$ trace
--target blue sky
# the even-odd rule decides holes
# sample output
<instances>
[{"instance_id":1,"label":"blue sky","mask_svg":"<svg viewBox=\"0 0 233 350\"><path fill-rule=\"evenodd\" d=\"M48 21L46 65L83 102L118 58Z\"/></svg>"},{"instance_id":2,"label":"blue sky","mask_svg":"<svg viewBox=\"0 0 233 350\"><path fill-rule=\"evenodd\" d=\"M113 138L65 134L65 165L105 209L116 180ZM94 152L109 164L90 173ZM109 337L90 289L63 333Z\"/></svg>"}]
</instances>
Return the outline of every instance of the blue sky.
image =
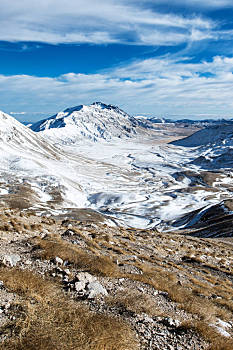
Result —
<instances>
[{"instance_id":1,"label":"blue sky","mask_svg":"<svg viewBox=\"0 0 233 350\"><path fill-rule=\"evenodd\" d=\"M28 0L0 0L0 109L8 113L12 113L20 120L37 120L74 105L87 104L97 101L118 105L130 114L160 116L179 118L233 117L233 0L153 0L42 0L38 1Z\"/></svg>"}]
</instances>

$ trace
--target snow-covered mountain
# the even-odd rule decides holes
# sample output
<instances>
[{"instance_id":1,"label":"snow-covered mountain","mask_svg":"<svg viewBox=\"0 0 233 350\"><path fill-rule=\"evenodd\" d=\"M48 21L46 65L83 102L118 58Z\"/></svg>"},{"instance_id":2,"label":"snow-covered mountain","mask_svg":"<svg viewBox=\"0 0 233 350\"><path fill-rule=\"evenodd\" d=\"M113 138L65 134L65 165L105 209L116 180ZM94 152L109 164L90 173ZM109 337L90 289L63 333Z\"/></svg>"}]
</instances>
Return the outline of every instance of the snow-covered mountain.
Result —
<instances>
[{"instance_id":1,"label":"snow-covered mountain","mask_svg":"<svg viewBox=\"0 0 233 350\"><path fill-rule=\"evenodd\" d=\"M71 192L79 198L79 204L83 203L86 198L78 183L73 181L73 167L70 160L67 160L67 155L52 145L39 134L34 132L6 113L0 112L0 204L5 203L10 206L19 205L23 208L46 207L54 207L55 204L66 205L73 203L71 198L68 198L67 193ZM74 165L82 164L77 157Z\"/></svg>"},{"instance_id":2,"label":"snow-covered mountain","mask_svg":"<svg viewBox=\"0 0 233 350\"><path fill-rule=\"evenodd\" d=\"M72 144L78 142L76 141L85 140L97 141L104 140L109 141L118 138L131 138L140 132L140 123L134 118L130 116L125 112L117 107L112 105L107 105L100 102L96 102L88 106L82 105L66 109L47 119L45 119L36 123L31 126L32 131L41 132L49 138L54 140L58 140L64 144Z\"/></svg>"},{"instance_id":3,"label":"snow-covered mountain","mask_svg":"<svg viewBox=\"0 0 233 350\"><path fill-rule=\"evenodd\" d=\"M2 157L7 156L10 154L18 154L26 156L28 154L40 154L44 157L48 156L53 158L57 156L56 151L53 146L45 141L40 135L35 133L11 116L1 111L0 112L0 137L1 155Z\"/></svg>"},{"instance_id":4,"label":"snow-covered mountain","mask_svg":"<svg viewBox=\"0 0 233 350\"><path fill-rule=\"evenodd\" d=\"M221 142L226 141L233 138L233 124L224 124L226 123L218 125L213 125L209 126L204 129L198 131L192 135L183 139L175 141L171 143L178 146L189 147L194 147L217 143Z\"/></svg>"},{"instance_id":5,"label":"snow-covered mountain","mask_svg":"<svg viewBox=\"0 0 233 350\"><path fill-rule=\"evenodd\" d=\"M175 141L171 142L173 145L180 146L187 148L196 148L198 152L195 152L197 156L189 163L197 166L201 169L210 170L215 170L233 167L233 124L225 124L219 125L213 125L199 131L188 137Z\"/></svg>"},{"instance_id":6,"label":"snow-covered mountain","mask_svg":"<svg viewBox=\"0 0 233 350\"><path fill-rule=\"evenodd\" d=\"M162 118L152 117L142 115L138 115L134 116L136 120L141 120L153 123L157 124L155 123L161 124L174 122L173 123L175 122L170 119Z\"/></svg>"}]
</instances>

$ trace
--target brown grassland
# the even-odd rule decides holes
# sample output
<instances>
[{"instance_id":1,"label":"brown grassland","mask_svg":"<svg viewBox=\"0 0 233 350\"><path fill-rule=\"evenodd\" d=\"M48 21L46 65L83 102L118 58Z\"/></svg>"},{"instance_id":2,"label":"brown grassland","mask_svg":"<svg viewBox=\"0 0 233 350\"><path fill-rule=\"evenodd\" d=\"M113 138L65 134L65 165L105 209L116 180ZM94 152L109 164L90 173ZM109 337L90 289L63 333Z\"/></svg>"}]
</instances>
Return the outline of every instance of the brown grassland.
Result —
<instances>
[{"instance_id":1,"label":"brown grassland","mask_svg":"<svg viewBox=\"0 0 233 350\"><path fill-rule=\"evenodd\" d=\"M29 245L31 257L36 261L53 263L57 257L61 258L72 271L86 271L93 275L103 279L115 280L122 279L148 286L154 290L166 292L169 300L180 310L190 316L188 320L182 320L181 327L194 330L207 341L209 350L233 350L233 339L222 335L211 325L218 319L228 322L233 320L233 295L232 282L233 276L232 259L232 245L220 240L201 239L179 235L171 232L165 234L153 231L127 229L88 224L72 221L72 228L68 230L59 222L42 222L43 218L32 227L34 217L19 215L13 212L12 217L1 214L1 237L14 236L17 231L21 244ZM130 324L118 316L91 310L88 304L74 298L65 291L60 280L52 277L49 273L42 274L34 268L26 267L8 267L2 263L0 269L0 277L8 291L17 294L13 312L18 315L2 327L1 332L5 337L1 345L2 350L80 350L135 350L140 348L138 337ZM107 306L120 308L137 314L145 313L151 316L170 315L147 294L129 289L123 293L117 292L104 298ZM41 229L47 230L45 235L41 235Z\"/></svg>"}]
</instances>

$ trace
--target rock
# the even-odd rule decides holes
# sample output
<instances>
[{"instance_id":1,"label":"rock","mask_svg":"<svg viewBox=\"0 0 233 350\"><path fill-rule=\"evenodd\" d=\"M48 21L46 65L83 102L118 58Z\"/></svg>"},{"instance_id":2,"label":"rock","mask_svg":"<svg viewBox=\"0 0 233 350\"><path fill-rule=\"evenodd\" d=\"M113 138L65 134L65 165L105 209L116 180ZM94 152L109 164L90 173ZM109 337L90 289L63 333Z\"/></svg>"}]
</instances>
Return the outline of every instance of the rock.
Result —
<instances>
[{"instance_id":1,"label":"rock","mask_svg":"<svg viewBox=\"0 0 233 350\"><path fill-rule=\"evenodd\" d=\"M145 315L144 320L145 322L150 323L154 323L154 322L153 318L152 318L147 315Z\"/></svg>"},{"instance_id":2,"label":"rock","mask_svg":"<svg viewBox=\"0 0 233 350\"><path fill-rule=\"evenodd\" d=\"M87 286L88 295L88 299L92 299L99 295L108 295L107 291L98 281L94 281L90 283Z\"/></svg>"},{"instance_id":3,"label":"rock","mask_svg":"<svg viewBox=\"0 0 233 350\"><path fill-rule=\"evenodd\" d=\"M61 274L65 274L64 270L62 268L58 267L56 267L55 270L58 274L60 273Z\"/></svg>"},{"instance_id":4,"label":"rock","mask_svg":"<svg viewBox=\"0 0 233 350\"><path fill-rule=\"evenodd\" d=\"M179 320L175 319L173 321L173 326L177 328L181 325L181 322Z\"/></svg>"},{"instance_id":5,"label":"rock","mask_svg":"<svg viewBox=\"0 0 233 350\"><path fill-rule=\"evenodd\" d=\"M80 282L76 282L75 285L75 290L78 292L84 291L85 290L86 284L84 281L78 281Z\"/></svg>"},{"instance_id":6,"label":"rock","mask_svg":"<svg viewBox=\"0 0 233 350\"><path fill-rule=\"evenodd\" d=\"M0 289L3 288L4 288L4 283L1 279L0 284Z\"/></svg>"},{"instance_id":7,"label":"rock","mask_svg":"<svg viewBox=\"0 0 233 350\"><path fill-rule=\"evenodd\" d=\"M63 263L63 259L59 258L61 257L56 257L55 260L56 263L62 265Z\"/></svg>"},{"instance_id":8,"label":"rock","mask_svg":"<svg viewBox=\"0 0 233 350\"><path fill-rule=\"evenodd\" d=\"M158 291L158 294L162 296L167 299L169 299L169 294L166 292L162 291Z\"/></svg>"},{"instance_id":9,"label":"rock","mask_svg":"<svg viewBox=\"0 0 233 350\"><path fill-rule=\"evenodd\" d=\"M66 283L70 282L69 281L69 279L68 275L65 275L63 278L63 282Z\"/></svg>"},{"instance_id":10,"label":"rock","mask_svg":"<svg viewBox=\"0 0 233 350\"><path fill-rule=\"evenodd\" d=\"M25 263L27 265L32 265L32 261L30 260L26 260Z\"/></svg>"},{"instance_id":11,"label":"rock","mask_svg":"<svg viewBox=\"0 0 233 350\"><path fill-rule=\"evenodd\" d=\"M17 254L13 254L9 255L5 255L3 259L3 263L6 265L10 265L11 267L16 266L19 261L21 261L21 257Z\"/></svg>"},{"instance_id":12,"label":"rock","mask_svg":"<svg viewBox=\"0 0 233 350\"><path fill-rule=\"evenodd\" d=\"M66 219L62 220L62 224L61 222L62 226L68 226L69 222L69 220Z\"/></svg>"},{"instance_id":13,"label":"rock","mask_svg":"<svg viewBox=\"0 0 233 350\"><path fill-rule=\"evenodd\" d=\"M48 230L46 234L46 232L41 232L40 235L41 238L44 239L47 237L48 233Z\"/></svg>"},{"instance_id":14,"label":"rock","mask_svg":"<svg viewBox=\"0 0 233 350\"><path fill-rule=\"evenodd\" d=\"M163 319L162 323L166 325L167 326L171 327L175 327L175 328L179 327L181 323L180 321L176 319L172 319L171 317L167 317Z\"/></svg>"},{"instance_id":15,"label":"rock","mask_svg":"<svg viewBox=\"0 0 233 350\"><path fill-rule=\"evenodd\" d=\"M168 349L171 350L175 350L175 348L171 345L168 344Z\"/></svg>"},{"instance_id":16,"label":"rock","mask_svg":"<svg viewBox=\"0 0 233 350\"><path fill-rule=\"evenodd\" d=\"M78 281L82 281L86 283L86 284L89 283L96 281L96 277L93 276L87 272L80 272L76 275L76 279L77 277Z\"/></svg>"},{"instance_id":17,"label":"rock","mask_svg":"<svg viewBox=\"0 0 233 350\"><path fill-rule=\"evenodd\" d=\"M106 295L108 294L106 289L97 281L96 277L95 277L90 274L86 272L80 272L76 275L74 280L68 283L68 287L72 290L75 290L79 295L80 296L90 299L92 299L99 295Z\"/></svg>"},{"instance_id":18,"label":"rock","mask_svg":"<svg viewBox=\"0 0 233 350\"><path fill-rule=\"evenodd\" d=\"M67 229L63 234L62 232L62 236L72 236L76 233L71 229Z\"/></svg>"}]
</instances>

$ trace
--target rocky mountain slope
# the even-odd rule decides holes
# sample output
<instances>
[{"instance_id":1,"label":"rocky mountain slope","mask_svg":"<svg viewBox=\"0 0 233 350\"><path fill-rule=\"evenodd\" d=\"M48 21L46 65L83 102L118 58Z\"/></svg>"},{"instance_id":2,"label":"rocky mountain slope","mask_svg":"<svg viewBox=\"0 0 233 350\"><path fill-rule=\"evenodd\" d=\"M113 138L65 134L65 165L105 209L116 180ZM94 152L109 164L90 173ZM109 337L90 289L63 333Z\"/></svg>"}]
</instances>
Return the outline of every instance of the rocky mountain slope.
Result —
<instances>
[{"instance_id":1,"label":"rocky mountain slope","mask_svg":"<svg viewBox=\"0 0 233 350\"><path fill-rule=\"evenodd\" d=\"M232 168L233 145L233 125L224 123L217 126L209 126L206 128L197 132L190 136L182 139L171 142L173 145L192 148L197 147L198 152L198 156L194 158L191 162L191 164L195 165L202 169L211 170L215 170L227 168L230 169Z\"/></svg>"},{"instance_id":2,"label":"rocky mountain slope","mask_svg":"<svg viewBox=\"0 0 233 350\"><path fill-rule=\"evenodd\" d=\"M79 219L58 219L51 216L37 216L31 211L26 212L1 208L0 214L1 223L0 228L0 334L1 350L52 350L56 349L95 350L156 350L160 349L179 350L231 350L233 345L232 264L232 242L215 239L199 239L173 233L160 233L155 230L140 230L111 227L97 222L94 216L84 217L80 214Z\"/></svg>"}]
</instances>

